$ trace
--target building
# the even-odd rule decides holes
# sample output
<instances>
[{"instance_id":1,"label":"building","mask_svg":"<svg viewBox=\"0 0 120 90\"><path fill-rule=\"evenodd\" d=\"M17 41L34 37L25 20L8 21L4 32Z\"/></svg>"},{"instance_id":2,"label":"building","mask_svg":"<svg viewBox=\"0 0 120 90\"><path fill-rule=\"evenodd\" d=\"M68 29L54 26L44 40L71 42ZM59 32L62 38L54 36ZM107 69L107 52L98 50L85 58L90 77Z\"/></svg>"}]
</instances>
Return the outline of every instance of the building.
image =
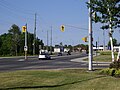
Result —
<instances>
[{"instance_id":1,"label":"building","mask_svg":"<svg viewBox=\"0 0 120 90\"><path fill-rule=\"evenodd\" d=\"M67 52L71 49L68 48L65 48L62 46L57 45L54 47L54 52L56 53L63 52Z\"/></svg>"}]
</instances>

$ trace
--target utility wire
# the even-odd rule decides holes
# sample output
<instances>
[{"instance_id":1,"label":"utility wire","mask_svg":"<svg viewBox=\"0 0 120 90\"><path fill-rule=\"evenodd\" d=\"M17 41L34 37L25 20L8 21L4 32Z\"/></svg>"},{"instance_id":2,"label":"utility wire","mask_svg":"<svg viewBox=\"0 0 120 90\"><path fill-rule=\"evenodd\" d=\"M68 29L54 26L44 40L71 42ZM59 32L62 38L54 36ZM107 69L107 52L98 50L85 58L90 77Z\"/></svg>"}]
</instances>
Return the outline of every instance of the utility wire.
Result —
<instances>
[{"instance_id":1,"label":"utility wire","mask_svg":"<svg viewBox=\"0 0 120 90\"><path fill-rule=\"evenodd\" d=\"M22 16L23 14L26 14L26 13L20 12L21 9L17 10L16 8L11 8L11 7L9 7L10 6L0 1L0 6L5 9L4 12L7 10L10 13L9 16L11 16L12 15L12 17L17 17L17 20L18 18L21 18L22 20L27 19L28 20L29 19L29 20L33 20L33 18L28 17L28 15L25 17L25 15L24 16ZM20 14L22 14L21 16ZM20 13L20 14L17 13ZM31 15L29 14L29 15ZM16 10L15 10L16 9ZM13 15L12 14L13 14ZM18 17L17 17L18 16Z\"/></svg>"},{"instance_id":2,"label":"utility wire","mask_svg":"<svg viewBox=\"0 0 120 90\"><path fill-rule=\"evenodd\" d=\"M24 14L31 15L33 16L34 15L33 11L30 11L24 9L26 8L21 8L17 6L14 4L14 5L10 3L8 3L8 2L4 0L0 0L1 3L6 6L10 9L16 12ZM13 6L14 6L14 7L13 8Z\"/></svg>"},{"instance_id":3,"label":"utility wire","mask_svg":"<svg viewBox=\"0 0 120 90\"><path fill-rule=\"evenodd\" d=\"M88 31L89 30L85 28L75 27L77 26L67 25L65 23L65 26L75 28L82 30Z\"/></svg>"}]
</instances>

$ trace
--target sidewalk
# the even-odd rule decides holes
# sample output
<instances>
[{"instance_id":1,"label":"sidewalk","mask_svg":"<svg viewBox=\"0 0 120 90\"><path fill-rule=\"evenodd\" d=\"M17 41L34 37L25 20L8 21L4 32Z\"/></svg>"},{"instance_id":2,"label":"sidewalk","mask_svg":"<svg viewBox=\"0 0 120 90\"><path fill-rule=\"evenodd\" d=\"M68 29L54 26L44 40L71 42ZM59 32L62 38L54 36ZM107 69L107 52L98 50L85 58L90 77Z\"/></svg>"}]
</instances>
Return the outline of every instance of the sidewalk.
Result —
<instances>
[{"instance_id":1,"label":"sidewalk","mask_svg":"<svg viewBox=\"0 0 120 90\"><path fill-rule=\"evenodd\" d=\"M90 61L85 61L83 60L88 58L88 56L86 57L78 58L70 60L73 62L78 62L81 63L79 62L84 63L88 64L89 62ZM99 65L108 65L112 62L105 62L93 61L93 64L94 66Z\"/></svg>"}]
</instances>

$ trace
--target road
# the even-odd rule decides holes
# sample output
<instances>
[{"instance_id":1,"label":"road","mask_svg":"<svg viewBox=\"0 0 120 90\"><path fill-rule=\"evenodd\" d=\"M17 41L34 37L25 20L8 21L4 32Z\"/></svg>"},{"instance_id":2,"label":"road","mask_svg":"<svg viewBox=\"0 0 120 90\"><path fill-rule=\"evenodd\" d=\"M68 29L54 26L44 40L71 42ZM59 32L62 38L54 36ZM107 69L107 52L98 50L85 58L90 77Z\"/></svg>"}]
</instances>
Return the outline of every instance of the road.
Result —
<instances>
[{"instance_id":1,"label":"road","mask_svg":"<svg viewBox=\"0 0 120 90\"><path fill-rule=\"evenodd\" d=\"M36 57L28 57L28 60L24 60L24 57L7 58L0 58L0 72L11 71L21 70L25 70L40 69L57 69L72 68L88 68L88 64L85 62L71 62L72 59L84 57L87 55L85 54L73 54L75 55L64 56L60 56L52 57L52 60L38 60L38 59L37 55ZM105 67L107 66L98 66L96 67L101 68Z\"/></svg>"}]
</instances>

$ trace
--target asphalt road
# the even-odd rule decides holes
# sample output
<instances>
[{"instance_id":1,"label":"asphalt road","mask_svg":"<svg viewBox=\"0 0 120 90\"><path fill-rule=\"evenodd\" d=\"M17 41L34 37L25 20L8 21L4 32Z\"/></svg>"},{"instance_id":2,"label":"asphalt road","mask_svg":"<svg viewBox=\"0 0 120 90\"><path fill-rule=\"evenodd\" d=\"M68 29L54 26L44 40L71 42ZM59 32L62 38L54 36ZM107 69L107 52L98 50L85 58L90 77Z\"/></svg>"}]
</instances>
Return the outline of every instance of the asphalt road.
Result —
<instances>
[{"instance_id":1,"label":"asphalt road","mask_svg":"<svg viewBox=\"0 0 120 90\"><path fill-rule=\"evenodd\" d=\"M0 72L11 71L21 70L25 70L40 69L44 69L42 70L47 69L57 69L72 68L86 68L86 69L88 68L88 64L85 62L71 62L72 59L84 57L87 55L85 54L73 54L75 55L64 56L60 56L52 57L52 60L38 60L38 59L37 55L36 57L28 57L28 60L24 60L24 57L7 58L0 58ZM97 68L102 68L107 66L97 66Z\"/></svg>"}]
</instances>

